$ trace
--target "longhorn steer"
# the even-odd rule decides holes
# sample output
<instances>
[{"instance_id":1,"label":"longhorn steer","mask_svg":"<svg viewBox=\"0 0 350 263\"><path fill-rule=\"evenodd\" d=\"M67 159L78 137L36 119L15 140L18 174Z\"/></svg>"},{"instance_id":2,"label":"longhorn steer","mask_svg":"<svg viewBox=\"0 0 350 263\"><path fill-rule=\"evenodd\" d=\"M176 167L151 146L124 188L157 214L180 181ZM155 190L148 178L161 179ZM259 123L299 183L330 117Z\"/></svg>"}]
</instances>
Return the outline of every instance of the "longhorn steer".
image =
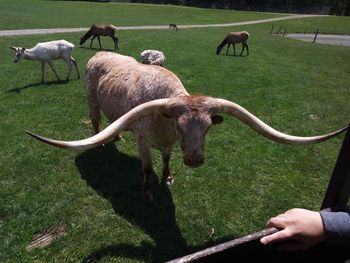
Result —
<instances>
[{"instance_id":1,"label":"longhorn steer","mask_svg":"<svg viewBox=\"0 0 350 263\"><path fill-rule=\"evenodd\" d=\"M147 65L139 63L133 58L108 52L99 52L88 61L87 68L87 74L86 87L91 119L96 135L80 141L59 141L46 138L27 132L41 141L60 148L83 150L94 148L108 142L118 135L123 130L132 130L136 138L143 167L144 177L143 189L146 197L152 199L150 176L153 171L150 149L151 145L161 151L163 163L163 177L168 184L173 182L169 167L170 154L174 144L179 140L185 165L193 167L198 167L204 163L203 145L206 133L211 125L221 123L223 119L217 113L224 112L236 117L262 135L270 139L281 143L300 144L308 144L320 142L335 136L345 130L346 128L327 134L313 137L302 137L292 136L276 131L240 106L227 100L202 96L192 96L186 91L178 77L168 70L159 66ZM112 123L112 124L99 133L100 108Z\"/></svg>"}]
</instances>

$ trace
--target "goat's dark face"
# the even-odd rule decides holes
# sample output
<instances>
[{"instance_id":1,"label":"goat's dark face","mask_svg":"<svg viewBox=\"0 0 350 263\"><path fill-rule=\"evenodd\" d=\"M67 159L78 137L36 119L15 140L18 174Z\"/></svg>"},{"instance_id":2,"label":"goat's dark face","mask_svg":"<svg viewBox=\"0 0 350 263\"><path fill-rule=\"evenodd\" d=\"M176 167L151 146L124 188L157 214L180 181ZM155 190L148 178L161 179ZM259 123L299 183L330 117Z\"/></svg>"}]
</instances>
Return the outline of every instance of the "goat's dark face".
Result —
<instances>
[{"instance_id":1,"label":"goat's dark face","mask_svg":"<svg viewBox=\"0 0 350 263\"><path fill-rule=\"evenodd\" d=\"M13 47L9 47L14 50L15 50L15 58L14 62L17 63L24 57L25 48L17 47L18 48Z\"/></svg>"}]
</instances>

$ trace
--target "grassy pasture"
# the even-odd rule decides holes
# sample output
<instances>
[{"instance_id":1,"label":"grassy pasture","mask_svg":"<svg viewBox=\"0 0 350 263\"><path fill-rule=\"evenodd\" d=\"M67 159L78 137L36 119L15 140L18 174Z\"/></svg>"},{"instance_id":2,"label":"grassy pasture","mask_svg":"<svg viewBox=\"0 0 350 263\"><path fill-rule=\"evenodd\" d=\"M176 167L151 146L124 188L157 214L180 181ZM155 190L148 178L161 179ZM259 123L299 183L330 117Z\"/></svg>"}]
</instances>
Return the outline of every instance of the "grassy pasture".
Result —
<instances>
[{"instance_id":1,"label":"grassy pasture","mask_svg":"<svg viewBox=\"0 0 350 263\"><path fill-rule=\"evenodd\" d=\"M46 84L40 84L40 64L23 60L18 64L13 64L14 55L6 46L14 45L30 47L41 41L63 38L77 45L72 55L78 60L82 76L87 60L99 50L78 46L80 34L56 34L57 35L9 37L0 37L0 58L0 132L1 136L0 215L0 262L79 262L93 258L102 262L162 262L222 241L243 235L262 228L269 217L293 207L319 208L342 141L343 136L321 144L306 147L281 145L263 138L233 118L226 116L223 124L211 128L206 138L206 162L201 168L191 169L182 164L180 149L176 147L171 160L171 168L175 175L175 183L170 189L159 183L161 164L159 153L154 150L155 172L155 200L151 203L144 201L141 191L142 177L136 146L131 134L125 133L124 140L91 151L73 152L56 149L41 144L25 135L25 130L60 139L79 139L92 135L91 127L86 123L88 112L84 88L84 79L76 80L76 73L72 71L72 80L66 83L57 83L52 72L47 67ZM119 32L121 53L139 58L140 51L151 48L163 50L167 58L166 67L178 75L189 92L225 98L240 104L277 129L293 135L309 135L322 134L348 124L350 112L349 104L350 54L348 47L319 45L268 35L272 23L251 26L209 29L128 31ZM215 56L215 48L228 31L245 29L251 33L249 41L251 53L249 57ZM27 252L25 248L34 235L46 227L60 224L67 224L67 235L57 239L48 247ZM350 18L327 17L304 20L308 25L330 33L349 33ZM303 20L288 21L288 27L296 31L304 29ZM57 27L77 25L78 19L66 19L57 23ZM57 60L56 65L61 78L66 75L66 64ZM22 27L42 27L46 26L33 20ZM102 45L107 48L113 48L112 40L103 38ZM220 11L202 10L211 14L213 21ZM42 2L44 6L52 4L64 6L63 2ZM164 7L146 6L155 12ZM147 24L153 24L149 18L139 18ZM8 28L15 23L8 19ZM96 11L96 17L104 17ZM129 21L119 23L129 25ZM103 125L108 126L104 118Z\"/></svg>"},{"instance_id":2,"label":"grassy pasture","mask_svg":"<svg viewBox=\"0 0 350 263\"><path fill-rule=\"evenodd\" d=\"M18 0L2 0L0 3L0 29L44 28L69 27L88 27L93 24L100 23L110 23L119 26L144 25L168 25L169 23L186 24L202 24L235 22L284 16L285 14L262 13L256 12L244 12L228 10L213 10L178 6L162 5L115 3L70 2L68 1Z\"/></svg>"},{"instance_id":3,"label":"grassy pasture","mask_svg":"<svg viewBox=\"0 0 350 263\"><path fill-rule=\"evenodd\" d=\"M317 29L321 33L330 34L328 33L337 34L349 34L350 32L349 26L350 21L349 17L325 16L323 17L316 17L312 18L296 19L291 21L287 20L273 23L274 25L274 33L278 30L280 26L286 27L288 33L306 33L314 33ZM272 25L269 29L271 30Z\"/></svg>"}]
</instances>

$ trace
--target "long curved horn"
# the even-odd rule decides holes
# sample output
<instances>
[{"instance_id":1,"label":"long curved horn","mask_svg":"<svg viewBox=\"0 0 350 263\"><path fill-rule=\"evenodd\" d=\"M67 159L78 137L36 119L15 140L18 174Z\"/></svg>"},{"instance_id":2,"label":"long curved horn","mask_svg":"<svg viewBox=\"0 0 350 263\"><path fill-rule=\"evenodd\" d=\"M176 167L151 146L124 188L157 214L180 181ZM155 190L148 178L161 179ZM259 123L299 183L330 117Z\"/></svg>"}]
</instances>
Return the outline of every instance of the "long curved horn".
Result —
<instances>
[{"instance_id":1,"label":"long curved horn","mask_svg":"<svg viewBox=\"0 0 350 263\"><path fill-rule=\"evenodd\" d=\"M227 113L237 118L260 134L270 139L280 143L291 144L297 144L304 145L318 143L329 139L338 135L346 130L349 127L347 126L334 132L323 135L309 137L305 137L293 136L280 132L274 129L265 123L245 109L241 106L230 101L222 99L213 99L212 103L213 103L215 111Z\"/></svg>"},{"instance_id":2,"label":"long curved horn","mask_svg":"<svg viewBox=\"0 0 350 263\"><path fill-rule=\"evenodd\" d=\"M134 108L122 116L111 124L105 129L99 133L89 138L77 141L63 141L55 140L43 137L32 133L28 131L25 132L40 141L53 146L66 149L77 150L86 150L94 148L106 143L113 139L117 134L124 130L133 123L138 120L147 116L159 113L159 109L171 99L158 99L140 105Z\"/></svg>"}]
</instances>

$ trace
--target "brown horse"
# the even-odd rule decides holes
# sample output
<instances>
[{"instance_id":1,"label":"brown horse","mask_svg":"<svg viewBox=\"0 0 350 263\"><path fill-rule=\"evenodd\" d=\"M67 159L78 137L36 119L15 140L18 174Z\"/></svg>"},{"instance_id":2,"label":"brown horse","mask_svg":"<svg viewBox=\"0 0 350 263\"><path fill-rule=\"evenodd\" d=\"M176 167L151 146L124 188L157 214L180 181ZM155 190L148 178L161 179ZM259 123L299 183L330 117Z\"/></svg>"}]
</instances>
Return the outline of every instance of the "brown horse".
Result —
<instances>
[{"instance_id":1,"label":"brown horse","mask_svg":"<svg viewBox=\"0 0 350 263\"><path fill-rule=\"evenodd\" d=\"M227 45L226 56L228 53L228 51L231 44L233 45L234 55L236 55L235 48L235 44L238 43L242 43L242 50L240 56L242 56L242 54L245 48L246 48L247 52L247 57L249 54L249 50L247 42L249 35L249 33L245 31L241 31L243 32L230 32L220 44L218 45L216 53L218 56L220 53L222 48L227 44L228 46Z\"/></svg>"},{"instance_id":2,"label":"brown horse","mask_svg":"<svg viewBox=\"0 0 350 263\"><path fill-rule=\"evenodd\" d=\"M178 30L178 28L176 24L169 24L169 28L173 28L177 30Z\"/></svg>"},{"instance_id":3,"label":"brown horse","mask_svg":"<svg viewBox=\"0 0 350 263\"><path fill-rule=\"evenodd\" d=\"M100 49L102 49L102 48L100 40L100 36L109 36L113 41L115 46L114 50L119 49L118 44L118 38L114 36L117 29L114 25L108 24L94 24L96 25L92 25L88 32L80 39L80 45L84 44L88 38L89 39L92 35L93 36L91 40L90 47L91 49L93 41L97 36L99 43Z\"/></svg>"}]
</instances>

